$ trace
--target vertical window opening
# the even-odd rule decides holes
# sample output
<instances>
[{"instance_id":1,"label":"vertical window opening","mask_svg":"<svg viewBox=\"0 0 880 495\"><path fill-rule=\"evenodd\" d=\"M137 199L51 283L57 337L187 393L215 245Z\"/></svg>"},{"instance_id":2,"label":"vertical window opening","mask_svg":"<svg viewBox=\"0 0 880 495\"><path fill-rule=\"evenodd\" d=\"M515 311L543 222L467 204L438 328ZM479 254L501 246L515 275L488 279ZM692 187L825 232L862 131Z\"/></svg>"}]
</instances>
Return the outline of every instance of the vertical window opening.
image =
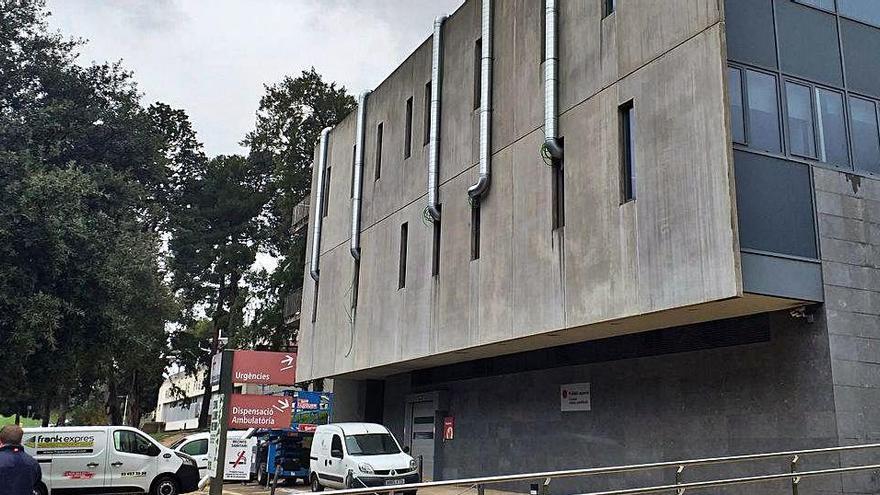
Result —
<instances>
[{"instance_id":1,"label":"vertical window opening","mask_svg":"<svg viewBox=\"0 0 880 495\"><path fill-rule=\"evenodd\" d=\"M849 156L846 133L845 115L842 96L840 93L816 87L815 94L817 105L817 119L819 135L818 139L820 160L837 166L848 165L849 161Z\"/></svg>"},{"instance_id":2,"label":"vertical window opening","mask_svg":"<svg viewBox=\"0 0 880 495\"><path fill-rule=\"evenodd\" d=\"M314 323L316 322L318 303L318 295L320 282L316 281L313 296L313 300L311 316L311 322Z\"/></svg>"},{"instance_id":3,"label":"vertical window opening","mask_svg":"<svg viewBox=\"0 0 880 495\"><path fill-rule=\"evenodd\" d=\"M474 109L480 108L481 104L481 67L482 45L482 41L481 38L476 40L474 50L474 84L473 93Z\"/></svg>"},{"instance_id":4,"label":"vertical window opening","mask_svg":"<svg viewBox=\"0 0 880 495\"><path fill-rule=\"evenodd\" d=\"M603 0L603 18L608 16L613 13L616 9L616 0Z\"/></svg>"},{"instance_id":5,"label":"vertical window opening","mask_svg":"<svg viewBox=\"0 0 880 495\"><path fill-rule=\"evenodd\" d=\"M880 173L880 130L878 130L878 120L875 102L850 96L850 109L853 149L853 158L856 168L876 174Z\"/></svg>"},{"instance_id":6,"label":"vertical window opening","mask_svg":"<svg viewBox=\"0 0 880 495\"><path fill-rule=\"evenodd\" d=\"M564 188L564 170L563 166L564 160L553 159L551 166L552 172L552 208L553 212L552 225L553 231L565 225L565 211ZM564 146L564 138L560 137L558 139L560 146Z\"/></svg>"},{"instance_id":7,"label":"vertical window opening","mask_svg":"<svg viewBox=\"0 0 880 495\"><path fill-rule=\"evenodd\" d=\"M774 152L781 152L781 143L779 125L779 118L777 88L777 81L775 76L751 70L746 70L746 87L748 110L748 122L749 132L748 141L750 146L757 149Z\"/></svg>"},{"instance_id":8,"label":"vertical window opening","mask_svg":"<svg viewBox=\"0 0 880 495\"><path fill-rule=\"evenodd\" d=\"M360 261L356 259L354 263L354 268L352 284L351 301L351 317L353 318L356 313L358 301L359 289L359 283Z\"/></svg>"},{"instance_id":9,"label":"vertical window opening","mask_svg":"<svg viewBox=\"0 0 880 495\"><path fill-rule=\"evenodd\" d=\"M423 134L424 132L423 141L423 145L427 145L430 140L431 103L432 82L428 81L425 86L424 101L424 111Z\"/></svg>"},{"instance_id":10,"label":"vertical window opening","mask_svg":"<svg viewBox=\"0 0 880 495\"><path fill-rule=\"evenodd\" d=\"M399 280L398 289L404 288L406 283L406 267L408 232L408 223L404 223L401 225L400 238L399 267Z\"/></svg>"},{"instance_id":11,"label":"vertical window opening","mask_svg":"<svg viewBox=\"0 0 880 495\"><path fill-rule=\"evenodd\" d=\"M786 105L788 120L789 146L792 154L815 158L815 141L813 119L813 109L810 88L806 86L786 81L785 86Z\"/></svg>"},{"instance_id":12,"label":"vertical window opening","mask_svg":"<svg viewBox=\"0 0 880 495\"><path fill-rule=\"evenodd\" d=\"M475 203L472 207L471 214L472 212L471 223L471 259L476 260L480 258L480 207L479 203Z\"/></svg>"},{"instance_id":13,"label":"vertical window opening","mask_svg":"<svg viewBox=\"0 0 880 495\"><path fill-rule=\"evenodd\" d=\"M322 217L327 217L329 209L331 174L331 167L327 167L325 171L325 176L323 196L324 196L323 205Z\"/></svg>"},{"instance_id":14,"label":"vertical window opening","mask_svg":"<svg viewBox=\"0 0 880 495\"><path fill-rule=\"evenodd\" d=\"M635 148L634 144L635 132L635 118L633 101L631 100L619 106L620 134L621 166L621 202L625 203L635 199L636 170L635 169Z\"/></svg>"},{"instance_id":15,"label":"vertical window opening","mask_svg":"<svg viewBox=\"0 0 880 495\"><path fill-rule=\"evenodd\" d=\"M746 144L745 133L745 125L742 84L742 70L732 67L728 69L728 79L729 89L728 93L730 106L731 122L731 133L733 142L742 144Z\"/></svg>"},{"instance_id":16,"label":"vertical window opening","mask_svg":"<svg viewBox=\"0 0 880 495\"><path fill-rule=\"evenodd\" d=\"M433 237L432 260L432 276L436 276L439 274L440 266L440 253L441 231L441 222L437 220L433 222Z\"/></svg>"},{"instance_id":17,"label":"vertical window opening","mask_svg":"<svg viewBox=\"0 0 880 495\"><path fill-rule=\"evenodd\" d=\"M383 123L379 123L377 126L376 137L376 151L374 175L374 180L379 180L381 176L382 145L383 137Z\"/></svg>"},{"instance_id":18,"label":"vertical window opening","mask_svg":"<svg viewBox=\"0 0 880 495\"><path fill-rule=\"evenodd\" d=\"M411 157L412 137L413 98L411 97L406 100L405 123L404 150L404 159Z\"/></svg>"}]
</instances>

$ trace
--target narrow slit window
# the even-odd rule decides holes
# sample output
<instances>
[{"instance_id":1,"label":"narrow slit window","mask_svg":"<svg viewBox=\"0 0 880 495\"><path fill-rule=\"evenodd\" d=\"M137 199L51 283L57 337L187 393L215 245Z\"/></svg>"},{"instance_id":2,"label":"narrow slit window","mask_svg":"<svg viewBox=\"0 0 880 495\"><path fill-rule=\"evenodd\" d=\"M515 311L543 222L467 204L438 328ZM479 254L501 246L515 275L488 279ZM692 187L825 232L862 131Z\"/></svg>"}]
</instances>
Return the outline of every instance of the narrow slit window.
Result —
<instances>
[{"instance_id":1,"label":"narrow slit window","mask_svg":"<svg viewBox=\"0 0 880 495\"><path fill-rule=\"evenodd\" d=\"M314 323L316 322L318 305L318 296L320 283L316 280L313 296L312 307L311 318L311 322Z\"/></svg>"},{"instance_id":2,"label":"narrow slit window","mask_svg":"<svg viewBox=\"0 0 880 495\"><path fill-rule=\"evenodd\" d=\"M327 167L325 171L325 175L323 197L323 206L322 217L327 217L329 210L330 195L331 173L331 167Z\"/></svg>"},{"instance_id":3,"label":"narrow slit window","mask_svg":"<svg viewBox=\"0 0 880 495\"><path fill-rule=\"evenodd\" d=\"M777 81L775 76L747 69L746 75L749 133L749 146L761 150L775 152L781 152L781 143L779 125L779 118L777 88Z\"/></svg>"},{"instance_id":4,"label":"narrow slit window","mask_svg":"<svg viewBox=\"0 0 880 495\"><path fill-rule=\"evenodd\" d=\"M480 205L476 203L472 206L471 214L472 212L471 223L471 259L476 260L480 258Z\"/></svg>"},{"instance_id":5,"label":"narrow slit window","mask_svg":"<svg viewBox=\"0 0 880 495\"><path fill-rule=\"evenodd\" d=\"M608 16L614 12L615 13L617 0L602 0L603 4L603 18Z\"/></svg>"},{"instance_id":6,"label":"narrow slit window","mask_svg":"<svg viewBox=\"0 0 880 495\"><path fill-rule=\"evenodd\" d=\"M635 118L633 101L630 100L619 107L620 132L621 168L621 202L625 203L635 199L636 185L635 130Z\"/></svg>"},{"instance_id":7,"label":"narrow slit window","mask_svg":"<svg viewBox=\"0 0 880 495\"><path fill-rule=\"evenodd\" d=\"M432 259L432 276L436 276L439 274L440 266L440 253L441 231L441 222L435 220L433 223L433 236Z\"/></svg>"},{"instance_id":8,"label":"narrow slit window","mask_svg":"<svg viewBox=\"0 0 880 495\"><path fill-rule=\"evenodd\" d=\"M381 176L382 147L383 137L383 123L379 123L377 126L376 135L376 154L375 159L374 180L379 180Z\"/></svg>"},{"instance_id":9,"label":"narrow slit window","mask_svg":"<svg viewBox=\"0 0 880 495\"><path fill-rule=\"evenodd\" d=\"M404 151L404 159L409 158L411 155L412 142L413 98L411 97L406 100L405 121Z\"/></svg>"},{"instance_id":10,"label":"narrow slit window","mask_svg":"<svg viewBox=\"0 0 880 495\"><path fill-rule=\"evenodd\" d=\"M818 141L819 155L820 160L838 166L848 166L848 150L843 102L842 95L837 92L816 87L815 94L817 105L817 118L819 137Z\"/></svg>"},{"instance_id":11,"label":"narrow slit window","mask_svg":"<svg viewBox=\"0 0 880 495\"><path fill-rule=\"evenodd\" d=\"M360 261L356 260L354 262L354 267L352 284L351 301L351 306L352 316L356 313L358 301L359 289L359 281L360 265Z\"/></svg>"},{"instance_id":12,"label":"narrow slit window","mask_svg":"<svg viewBox=\"0 0 880 495\"><path fill-rule=\"evenodd\" d=\"M815 141L813 119L813 108L810 87L786 81L785 86L786 105L788 117L789 147L792 154L812 158L816 157L815 148Z\"/></svg>"},{"instance_id":13,"label":"narrow slit window","mask_svg":"<svg viewBox=\"0 0 880 495\"><path fill-rule=\"evenodd\" d=\"M745 144L745 125L743 101L742 80L742 70L732 67L728 69L728 77L729 89L728 93L730 102L731 128L732 141L736 143Z\"/></svg>"},{"instance_id":14,"label":"narrow slit window","mask_svg":"<svg viewBox=\"0 0 880 495\"><path fill-rule=\"evenodd\" d=\"M423 137L423 145L427 145L430 140L431 105L432 82L428 81L425 86L424 100Z\"/></svg>"},{"instance_id":15,"label":"narrow slit window","mask_svg":"<svg viewBox=\"0 0 880 495\"><path fill-rule=\"evenodd\" d=\"M404 288L406 284L406 271L407 267L406 263L407 259L408 225L408 222L401 225L400 238L399 265L399 280L398 289Z\"/></svg>"},{"instance_id":16,"label":"narrow slit window","mask_svg":"<svg viewBox=\"0 0 880 495\"><path fill-rule=\"evenodd\" d=\"M482 75L481 67L482 45L482 38L476 40L474 48L474 84L473 93L474 109L480 108L481 104L481 83Z\"/></svg>"},{"instance_id":17,"label":"narrow slit window","mask_svg":"<svg viewBox=\"0 0 880 495\"><path fill-rule=\"evenodd\" d=\"M876 174L880 173L880 132L878 132L878 120L875 102L850 96L850 108L853 149L853 157L855 168Z\"/></svg>"},{"instance_id":18,"label":"narrow slit window","mask_svg":"<svg viewBox=\"0 0 880 495\"><path fill-rule=\"evenodd\" d=\"M563 160L554 160L552 164L552 213L553 211L552 225L553 231L565 225L565 216L564 179ZM560 145L563 145L563 138L559 138Z\"/></svg>"}]
</instances>

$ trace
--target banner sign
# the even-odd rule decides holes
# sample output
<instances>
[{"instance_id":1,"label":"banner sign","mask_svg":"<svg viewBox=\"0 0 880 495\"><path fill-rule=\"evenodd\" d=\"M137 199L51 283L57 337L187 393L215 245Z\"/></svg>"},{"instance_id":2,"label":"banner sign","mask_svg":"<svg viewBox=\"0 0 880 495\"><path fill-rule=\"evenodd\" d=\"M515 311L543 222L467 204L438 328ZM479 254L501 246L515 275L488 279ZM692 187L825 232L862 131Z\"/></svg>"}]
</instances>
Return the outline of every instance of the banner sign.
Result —
<instances>
[{"instance_id":1,"label":"banner sign","mask_svg":"<svg viewBox=\"0 0 880 495\"><path fill-rule=\"evenodd\" d=\"M283 396L231 394L228 424L230 428L237 429L257 428L274 429L286 428L291 424L292 410L292 402L291 397Z\"/></svg>"},{"instance_id":2,"label":"banner sign","mask_svg":"<svg viewBox=\"0 0 880 495\"><path fill-rule=\"evenodd\" d=\"M244 351L236 350L234 354L232 370L232 383L248 383L266 385L294 385L296 381L296 353L253 351Z\"/></svg>"},{"instance_id":3,"label":"banner sign","mask_svg":"<svg viewBox=\"0 0 880 495\"><path fill-rule=\"evenodd\" d=\"M294 410L290 427L296 431L305 432L314 432L319 424L328 424L330 421L330 413L332 406L332 394L323 392L302 391L298 391L293 394L292 398L294 402Z\"/></svg>"}]
</instances>

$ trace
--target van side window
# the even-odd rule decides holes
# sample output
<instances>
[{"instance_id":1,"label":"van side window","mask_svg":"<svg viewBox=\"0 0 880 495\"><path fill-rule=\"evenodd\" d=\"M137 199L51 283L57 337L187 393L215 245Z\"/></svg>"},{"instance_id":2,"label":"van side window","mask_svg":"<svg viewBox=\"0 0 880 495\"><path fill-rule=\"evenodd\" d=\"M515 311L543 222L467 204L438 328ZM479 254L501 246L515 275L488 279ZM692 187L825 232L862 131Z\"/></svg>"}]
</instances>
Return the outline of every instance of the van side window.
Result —
<instances>
[{"instance_id":1,"label":"van side window","mask_svg":"<svg viewBox=\"0 0 880 495\"><path fill-rule=\"evenodd\" d=\"M331 448L331 457L338 458L342 458L342 452L343 450L341 436L334 434L332 439Z\"/></svg>"},{"instance_id":2,"label":"van side window","mask_svg":"<svg viewBox=\"0 0 880 495\"><path fill-rule=\"evenodd\" d=\"M181 448L181 451L189 455L193 456L197 456L206 455L208 450L208 439L199 439L201 440L196 440L187 444Z\"/></svg>"},{"instance_id":3,"label":"van side window","mask_svg":"<svg viewBox=\"0 0 880 495\"><path fill-rule=\"evenodd\" d=\"M114 431L114 446L116 451L126 453L142 455L150 455L151 447L154 445L148 440L142 436L132 431L124 430Z\"/></svg>"}]
</instances>

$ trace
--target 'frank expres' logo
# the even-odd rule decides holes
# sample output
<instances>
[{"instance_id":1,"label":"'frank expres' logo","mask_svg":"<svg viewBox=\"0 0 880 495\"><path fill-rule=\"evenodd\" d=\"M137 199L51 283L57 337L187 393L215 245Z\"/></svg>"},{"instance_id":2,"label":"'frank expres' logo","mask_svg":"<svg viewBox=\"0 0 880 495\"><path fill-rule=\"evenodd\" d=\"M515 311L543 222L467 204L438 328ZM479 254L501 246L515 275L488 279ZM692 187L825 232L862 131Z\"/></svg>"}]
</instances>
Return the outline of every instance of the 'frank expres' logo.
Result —
<instances>
[{"instance_id":1,"label":"'frank expres' logo","mask_svg":"<svg viewBox=\"0 0 880 495\"><path fill-rule=\"evenodd\" d=\"M95 439L94 435L86 434L57 434L49 435L37 434L26 439L24 446L28 448L36 449L36 454L41 455L62 455L83 454L94 453Z\"/></svg>"}]
</instances>

